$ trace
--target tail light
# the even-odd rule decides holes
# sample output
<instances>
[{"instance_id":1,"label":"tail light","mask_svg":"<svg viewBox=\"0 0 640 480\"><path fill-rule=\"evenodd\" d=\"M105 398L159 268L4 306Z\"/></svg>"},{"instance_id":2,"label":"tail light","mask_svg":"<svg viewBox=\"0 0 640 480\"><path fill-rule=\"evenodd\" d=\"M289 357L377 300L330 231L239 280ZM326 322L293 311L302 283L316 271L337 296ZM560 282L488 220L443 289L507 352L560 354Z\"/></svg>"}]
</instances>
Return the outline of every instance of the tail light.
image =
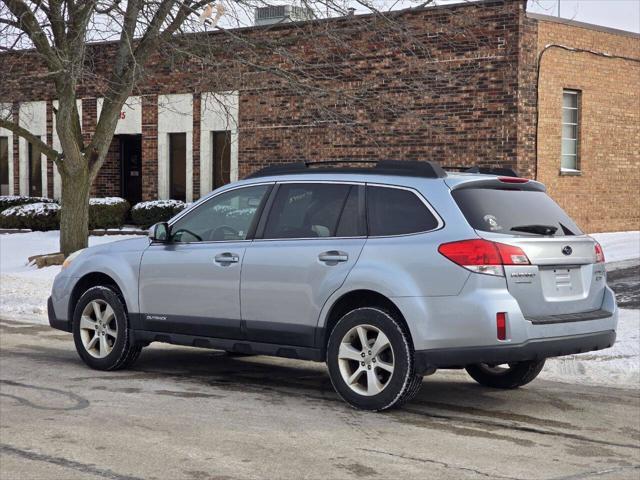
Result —
<instances>
[{"instance_id":1,"label":"tail light","mask_svg":"<svg viewBox=\"0 0 640 480\"><path fill-rule=\"evenodd\" d=\"M605 258L603 250L601 246L597 241L595 244L595 251L596 263L603 263L605 262Z\"/></svg>"},{"instance_id":2,"label":"tail light","mask_svg":"<svg viewBox=\"0 0 640 480\"><path fill-rule=\"evenodd\" d=\"M438 249L439 253L455 263L473 272L499 276L504 276L504 265L530 265L530 261L524 252L518 247L513 246L481 239L473 239L441 244Z\"/></svg>"}]
</instances>

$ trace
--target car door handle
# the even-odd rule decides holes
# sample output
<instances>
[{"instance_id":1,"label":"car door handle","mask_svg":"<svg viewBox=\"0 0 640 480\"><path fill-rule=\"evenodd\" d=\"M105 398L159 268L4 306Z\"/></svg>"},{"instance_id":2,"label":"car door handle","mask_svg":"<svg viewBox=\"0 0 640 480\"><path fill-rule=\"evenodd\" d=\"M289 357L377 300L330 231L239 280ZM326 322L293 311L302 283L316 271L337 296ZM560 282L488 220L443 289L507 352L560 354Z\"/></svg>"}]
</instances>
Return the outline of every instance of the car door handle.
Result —
<instances>
[{"instance_id":1,"label":"car door handle","mask_svg":"<svg viewBox=\"0 0 640 480\"><path fill-rule=\"evenodd\" d=\"M319 260L326 263L335 263L344 262L348 261L348 254L345 252L337 251L333 250L335 251L330 251L324 252L318 255Z\"/></svg>"},{"instance_id":2,"label":"car door handle","mask_svg":"<svg viewBox=\"0 0 640 480\"><path fill-rule=\"evenodd\" d=\"M214 262L219 264L226 265L233 263L238 263L240 258L239 259L239 255L232 253L228 252L224 252L226 253L219 254L214 257Z\"/></svg>"}]
</instances>

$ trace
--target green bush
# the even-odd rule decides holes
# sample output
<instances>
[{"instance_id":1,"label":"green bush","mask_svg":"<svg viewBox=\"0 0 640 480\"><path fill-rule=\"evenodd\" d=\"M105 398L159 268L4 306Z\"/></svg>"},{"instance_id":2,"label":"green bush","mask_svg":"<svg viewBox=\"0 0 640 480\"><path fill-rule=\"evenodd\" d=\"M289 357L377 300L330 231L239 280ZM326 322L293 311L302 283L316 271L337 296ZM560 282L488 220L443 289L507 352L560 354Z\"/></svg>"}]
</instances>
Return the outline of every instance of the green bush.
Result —
<instances>
[{"instance_id":1,"label":"green bush","mask_svg":"<svg viewBox=\"0 0 640 480\"><path fill-rule=\"evenodd\" d=\"M124 199L117 197L108 197L104 198L91 198L89 202L89 229L102 229L119 227L123 226L130 208L129 203Z\"/></svg>"},{"instance_id":2,"label":"green bush","mask_svg":"<svg viewBox=\"0 0 640 480\"><path fill-rule=\"evenodd\" d=\"M148 227L159 222L167 221L181 211L187 206L184 202L177 200L157 200L138 203L131 208L131 217L134 223L143 227Z\"/></svg>"},{"instance_id":3,"label":"green bush","mask_svg":"<svg viewBox=\"0 0 640 480\"><path fill-rule=\"evenodd\" d=\"M49 202L40 202L14 206L6 209L0 212L0 228L7 228L30 229L36 231L41 231L54 230L59 228L59 215L60 207L58 204Z\"/></svg>"},{"instance_id":4,"label":"green bush","mask_svg":"<svg viewBox=\"0 0 640 480\"><path fill-rule=\"evenodd\" d=\"M0 213L8 208L20 205L30 204L37 203L57 203L55 200L47 198L39 197L31 197L15 195L8 195L4 196L0 196Z\"/></svg>"}]
</instances>

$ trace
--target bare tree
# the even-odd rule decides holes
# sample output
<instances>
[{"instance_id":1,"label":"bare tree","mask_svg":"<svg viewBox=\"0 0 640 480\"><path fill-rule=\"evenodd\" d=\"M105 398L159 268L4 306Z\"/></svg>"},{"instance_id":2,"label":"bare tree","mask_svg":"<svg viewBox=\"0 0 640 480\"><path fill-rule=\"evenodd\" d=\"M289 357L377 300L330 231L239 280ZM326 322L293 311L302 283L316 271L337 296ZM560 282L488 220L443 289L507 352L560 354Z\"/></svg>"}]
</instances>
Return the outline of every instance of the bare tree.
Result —
<instances>
[{"instance_id":1,"label":"bare tree","mask_svg":"<svg viewBox=\"0 0 640 480\"><path fill-rule=\"evenodd\" d=\"M141 76L148 58L185 26L190 16L207 4L208 0L164 0L158 1L130 0L126 2L90 0L81 2L69 0L31 1L19 0L4 0L0 25L12 29L14 46L31 43L46 66L58 100L56 128L62 152L57 152L38 137L6 118L0 118L0 125L31 142L56 164L62 180L62 201L60 249L66 255L86 246L88 235L88 202L91 185L104 161L123 105ZM104 103L92 138L86 144L83 138L76 100L77 86L87 72L87 40L96 40L103 37L117 38L116 53L108 80Z\"/></svg>"}]
</instances>

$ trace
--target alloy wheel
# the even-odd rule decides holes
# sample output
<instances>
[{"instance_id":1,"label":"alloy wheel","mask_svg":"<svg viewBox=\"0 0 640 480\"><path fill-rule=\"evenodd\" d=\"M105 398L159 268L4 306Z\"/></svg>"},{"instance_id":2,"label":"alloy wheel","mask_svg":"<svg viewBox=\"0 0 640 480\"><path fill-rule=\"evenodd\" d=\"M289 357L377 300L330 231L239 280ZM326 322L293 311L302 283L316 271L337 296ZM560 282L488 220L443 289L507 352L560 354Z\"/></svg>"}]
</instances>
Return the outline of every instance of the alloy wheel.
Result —
<instances>
[{"instance_id":1,"label":"alloy wheel","mask_svg":"<svg viewBox=\"0 0 640 480\"><path fill-rule=\"evenodd\" d=\"M96 299L89 302L85 307L82 313L80 321L80 333L83 346L90 355L96 358L103 358L110 354L117 339L118 330L114 310L105 300Z\"/></svg>"},{"instance_id":2,"label":"alloy wheel","mask_svg":"<svg viewBox=\"0 0 640 480\"><path fill-rule=\"evenodd\" d=\"M377 395L387 387L392 377L394 370L394 353L390 342L386 335L378 328L371 325L359 325L350 329L343 338L339 346L338 357L339 370L345 383L354 391L360 395L369 396Z\"/></svg>"}]
</instances>

